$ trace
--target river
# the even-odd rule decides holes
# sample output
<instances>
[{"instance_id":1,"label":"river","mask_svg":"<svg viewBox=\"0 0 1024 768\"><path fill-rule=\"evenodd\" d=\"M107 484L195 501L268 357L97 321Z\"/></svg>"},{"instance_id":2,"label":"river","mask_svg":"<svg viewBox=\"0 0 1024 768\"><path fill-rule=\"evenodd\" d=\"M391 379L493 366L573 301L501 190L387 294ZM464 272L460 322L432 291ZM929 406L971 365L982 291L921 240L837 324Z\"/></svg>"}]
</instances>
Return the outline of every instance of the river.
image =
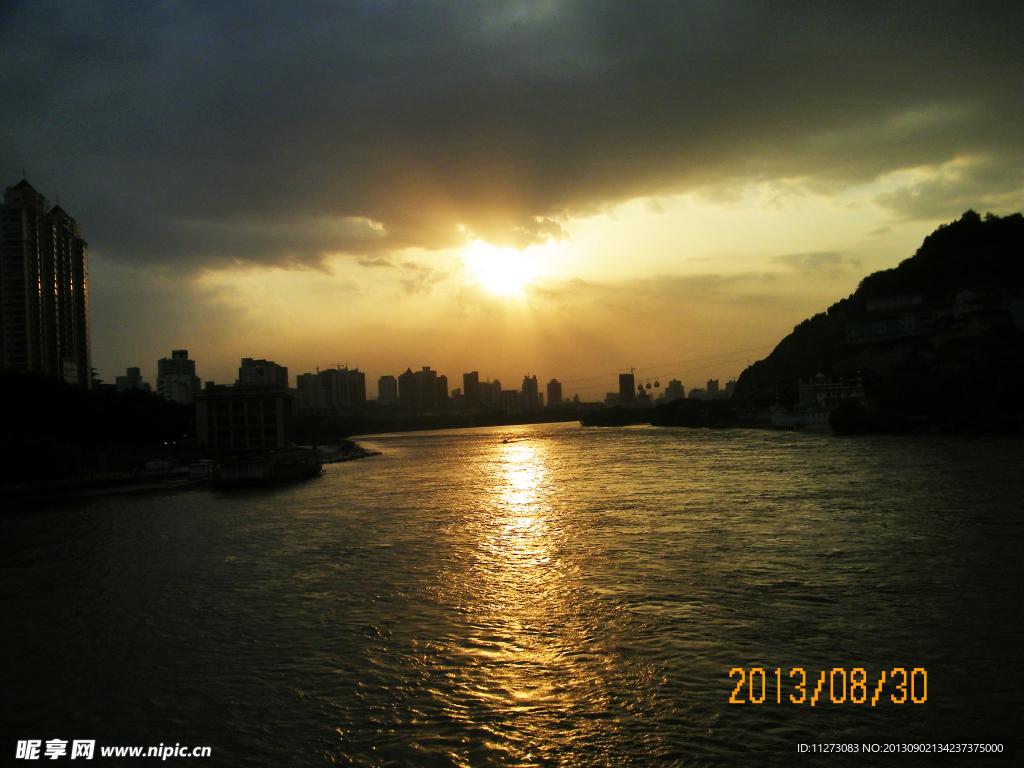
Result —
<instances>
[{"instance_id":1,"label":"river","mask_svg":"<svg viewBox=\"0 0 1024 768\"><path fill-rule=\"evenodd\" d=\"M8 508L0 519L4 656L3 749L13 756L19 740L93 740L100 745L210 746L208 758L171 758L167 764L240 766L385 765L475 766L790 765L802 757L812 764L1007 764L1020 755L1024 557L1024 443L1004 438L856 437L756 430L586 429L572 423L374 436L358 440L382 456L328 466L320 478L258 491L109 497ZM955 743L1001 744L1003 753L963 755L863 754L870 745ZM853 755L814 754L815 744L858 744Z\"/></svg>"}]
</instances>

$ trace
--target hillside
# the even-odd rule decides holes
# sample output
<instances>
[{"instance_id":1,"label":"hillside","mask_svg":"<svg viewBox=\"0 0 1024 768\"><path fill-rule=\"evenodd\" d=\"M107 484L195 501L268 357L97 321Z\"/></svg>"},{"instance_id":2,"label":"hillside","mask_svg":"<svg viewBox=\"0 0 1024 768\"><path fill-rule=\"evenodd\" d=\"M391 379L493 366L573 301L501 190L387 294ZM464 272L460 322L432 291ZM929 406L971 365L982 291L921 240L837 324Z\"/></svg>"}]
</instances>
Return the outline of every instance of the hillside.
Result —
<instances>
[{"instance_id":1,"label":"hillside","mask_svg":"<svg viewBox=\"0 0 1024 768\"><path fill-rule=\"evenodd\" d=\"M868 275L853 294L796 326L768 357L746 368L737 381L733 402L740 406L764 406L780 401L785 406L795 401L798 381L822 373L829 377L863 375L874 404L907 415L924 418L997 418L996 412L1020 409L1008 388L1024 371L1024 215L1000 217L967 211L959 220L942 226L926 238L915 254L894 268Z\"/></svg>"}]
</instances>

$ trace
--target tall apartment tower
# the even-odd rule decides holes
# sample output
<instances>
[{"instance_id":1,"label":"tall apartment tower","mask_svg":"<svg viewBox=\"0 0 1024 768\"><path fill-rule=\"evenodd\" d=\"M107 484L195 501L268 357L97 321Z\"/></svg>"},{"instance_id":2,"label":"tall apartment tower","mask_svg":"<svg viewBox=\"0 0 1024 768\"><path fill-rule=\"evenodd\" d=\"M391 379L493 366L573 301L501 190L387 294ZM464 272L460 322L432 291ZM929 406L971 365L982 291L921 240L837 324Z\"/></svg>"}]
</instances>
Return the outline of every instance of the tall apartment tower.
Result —
<instances>
[{"instance_id":1,"label":"tall apartment tower","mask_svg":"<svg viewBox=\"0 0 1024 768\"><path fill-rule=\"evenodd\" d=\"M91 384L91 351L88 288L88 251L79 226L59 205L53 206L25 180L6 189L0 212L0 366L3 370L34 371L89 388Z\"/></svg>"},{"instance_id":2,"label":"tall apartment tower","mask_svg":"<svg viewBox=\"0 0 1024 768\"><path fill-rule=\"evenodd\" d=\"M627 374L619 374L619 404L633 403L636 399L635 382L634 373Z\"/></svg>"},{"instance_id":3,"label":"tall apartment tower","mask_svg":"<svg viewBox=\"0 0 1024 768\"><path fill-rule=\"evenodd\" d=\"M562 405L562 387L560 382L553 378L547 385L547 406L550 408L558 407Z\"/></svg>"},{"instance_id":4,"label":"tall apartment tower","mask_svg":"<svg viewBox=\"0 0 1024 768\"><path fill-rule=\"evenodd\" d=\"M173 350L170 358L161 358L158 363L157 393L170 401L188 404L192 404L196 395L200 393L201 387L201 382L195 371L195 361L188 359L188 350Z\"/></svg>"},{"instance_id":5,"label":"tall apartment tower","mask_svg":"<svg viewBox=\"0 0 1024 768\"><path fill-rule=\"evenodd\" d=\"M531 377L524 376L521 392L522 392L522 407L526 410L536 410L540 405L538 394L538 384L536 375Z\"/></svg>"}]
</instances>

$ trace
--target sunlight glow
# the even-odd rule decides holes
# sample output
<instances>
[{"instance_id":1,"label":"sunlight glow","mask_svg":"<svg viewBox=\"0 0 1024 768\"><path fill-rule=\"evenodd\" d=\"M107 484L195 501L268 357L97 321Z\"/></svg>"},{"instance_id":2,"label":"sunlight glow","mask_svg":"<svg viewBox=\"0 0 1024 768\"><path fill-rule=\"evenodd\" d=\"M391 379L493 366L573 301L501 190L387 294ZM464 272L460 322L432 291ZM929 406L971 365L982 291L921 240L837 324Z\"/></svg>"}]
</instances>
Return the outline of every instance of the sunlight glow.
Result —
<instances>
[{"instance_id":1,"label":"sunlight glow","mask_svg":"<svg viewBox=\"0 0 1024 768\"><path fill-rule=\"evenodd\" d=\"M461 256L467 268L471 281L478 284L490 293L507 297L522 296L527 285L542 275L535 252L538 247L532 247L522 251L507 247L499 248L480 240L472 240L462 251Z\"/></svg>"}]
</instances>

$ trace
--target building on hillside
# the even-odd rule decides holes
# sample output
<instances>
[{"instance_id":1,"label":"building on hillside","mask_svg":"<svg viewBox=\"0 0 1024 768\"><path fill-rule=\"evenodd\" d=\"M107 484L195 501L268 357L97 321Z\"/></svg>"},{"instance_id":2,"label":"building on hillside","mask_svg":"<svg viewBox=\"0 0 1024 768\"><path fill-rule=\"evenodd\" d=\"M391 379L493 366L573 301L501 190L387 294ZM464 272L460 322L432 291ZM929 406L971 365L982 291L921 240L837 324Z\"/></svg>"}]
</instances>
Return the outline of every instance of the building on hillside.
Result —
<instances>
[{"instance_id":1,"label":"building on hillside","mask_svg":"<svg viewBox=\"0 0 1024 768\"><path fill-rule=\"evenodd\" d=\"M0 370L36 372L88 388L92 385L90 320L88 274L88 248L77 222L58 205L51 207L46 198L24 180L6 189L0 211Z\"/></svg>"},{"instance_id":2,"label":"building on hillside","mask_svg":"<svg viewBox=\"0 0 1024 768\"><path fill-rule=\"evenodd\" d=\"M147 392L151 392L151 386L142 380L140 368L126 368L126 376L115 376L115 381L116 391L119 393L131 390L139 390Z\"/></svg>"},{"instance_id":3,"label":"building on hillside","mask_svg":"<svg viewBox=\"0 0 1024 768\"><path fill-rule=\"evenodd\" d=\"M163 358L158 361L157 393L168 400L185 404L191 404L201 389L201 383L199 378L196 374L196 366L195 361L188 359L188 350L173 350L170 358Z\"/></svg>"}]
</instances>

